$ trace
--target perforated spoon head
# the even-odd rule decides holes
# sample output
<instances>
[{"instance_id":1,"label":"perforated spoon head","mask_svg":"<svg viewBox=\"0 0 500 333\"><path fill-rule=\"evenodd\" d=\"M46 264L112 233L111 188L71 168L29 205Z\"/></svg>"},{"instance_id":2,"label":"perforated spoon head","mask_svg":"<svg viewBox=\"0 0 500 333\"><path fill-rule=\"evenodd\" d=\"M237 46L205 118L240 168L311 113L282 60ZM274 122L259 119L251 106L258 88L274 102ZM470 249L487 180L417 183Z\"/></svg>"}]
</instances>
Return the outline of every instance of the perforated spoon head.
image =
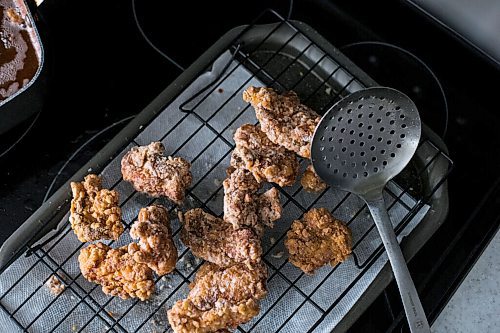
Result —
<instances>
[{"instance_id":1,"label":"perforated spoon head","mask_svg":"<svg viewBox=\"0 0 500 333\"><path fill-rule=\"evenodd\" d=\"M392 88L380 87L375 87L358 91L339 101L323 116L314 133L311 150L311 159L316 172L328 185L366 197L375 192L381 192L387 182L403 170L416 151L421 135L421 122L416 106L408 96Z\"/></svg>"}]
</instances>

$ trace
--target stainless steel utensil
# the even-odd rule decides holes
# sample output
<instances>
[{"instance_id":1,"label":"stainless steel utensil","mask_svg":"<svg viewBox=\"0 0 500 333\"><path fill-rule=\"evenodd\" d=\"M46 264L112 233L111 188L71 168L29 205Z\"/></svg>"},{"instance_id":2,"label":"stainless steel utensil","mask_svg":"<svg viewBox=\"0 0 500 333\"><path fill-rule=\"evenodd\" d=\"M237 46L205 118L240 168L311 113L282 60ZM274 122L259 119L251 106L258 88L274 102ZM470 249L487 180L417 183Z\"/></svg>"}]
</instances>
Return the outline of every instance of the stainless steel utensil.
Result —
<instances>
[{"instance_id":1,"label":"stainless steel utensil","mask_svg":"<svg viewBox=\"0 0 500 333\"><path fill-rule=\"evenodd\" d=\"M394 89L383 87L375 87L355 92L335 104L323 117L317 127L312 142L311 156L314 169L323 180L333 187L357 194L365 201L372 215L389 258L400 293L411 332L430 332L430 328L398 242L382 196L383 190L388 181L402 171L414 154L419 143L421 132L421 121L415 104L404 94Z\"/></svg>"}]
</instances>

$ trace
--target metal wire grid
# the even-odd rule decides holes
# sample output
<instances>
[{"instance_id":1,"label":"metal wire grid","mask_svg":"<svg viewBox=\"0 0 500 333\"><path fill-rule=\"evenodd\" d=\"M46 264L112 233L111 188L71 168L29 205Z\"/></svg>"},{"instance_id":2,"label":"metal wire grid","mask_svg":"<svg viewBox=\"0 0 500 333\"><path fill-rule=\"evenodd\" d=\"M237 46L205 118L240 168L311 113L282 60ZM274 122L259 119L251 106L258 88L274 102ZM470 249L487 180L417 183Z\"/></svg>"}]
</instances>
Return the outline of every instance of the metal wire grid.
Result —
<instances>
[{"instance_id":1,"label":"metal wire grid","mask_svg":"<svg viewBox=\"0 0 500 333\"><path fill-rule=\"evenodd\" d=\"M222 185L218 184L217 189L205 198L200 198L197 187L218 169L225 169L227 161L234 146L227 134L240 117L249 111L249 105L244 106L223 129L215 129L210 122L229 102L240 97L238 93L256 77L279 90L297 90L309 75L318 78L314 70L325 59L335 61L325 52L320 59L307 69L292 83L282 79L292 68L301 62L301 58L311 47L318 47L298 30L292 22L287 21L271 12L280 21L257 45L250 50L241 45L241 37L253 28L253 24L246 28L236 39L230 49L239 62L222 74L217 83L213 85L183 114L180 109L175 123L161 137L160 142L179 134L175 132L189 117L193 117L200 123L169 154L176 155L188 149L194 154L191 159L193 165L214 145L223 144L227 148L193 185L187 194L193 205L220 216L221 212L212 205L215 199L221 202ZM31 306L44 284L29 289L20 304L9 304L9 296L23 288L23 279L41 266L46 272L43 284L53 275L65 282L67 290L71 291L74 302L66 305L66 313L61 313L49 330L54 331L63 328L82 307L92 312L84 322L80 322L74 331L82 332L94 327L103 327L108 332L124 332L145 330L153 319L165 320L165 310L187 290L187 286L202 262L196 260L178 239L180 227L178 221L174 221L174 235L179 251L179 258L187 264L178 266L167 282L161 278L156 279L156 290L166 290L162 298L137 326L127 326L127 315L134 315L135 309L143 305L137 300L124 301L101 295L100 286L88 284L73 266L80 249L86 244L80 244L61 261L54 259L53 254L72 231L68 228L59 236L44 246L33 251L34 256L30 261L31 266L21 272L11 286L0 295L0 305L22 331L33 331L38 320L60 303L62 294L54 297L30 321L21 321L16 315L23 306ZM275 331L281 331L307 307L315 310L316 315L309 319L309 332L313 331L380 256L384 252L381 244L370 256L360 259L356 250L371 233L376 232L372 223L353 245L353 263L362 272L327 306L319 303L312 297L341 265L325 270L320 280L307 291L297 283L304 275L294 270L285 258L280 258L275 251L282 245L287 230L282 230L281 235L264 246L263 259L270 269L269 280L271 294L266 300L260 315L249 323L237 328L241 332L251 332L276 313L272 311L287 294L295 293L298 305L291 312L278 318ZM351 78L342 86L327 94L330 98L320 106L314 105L317 110L327 108L349 92L352 87L363 86L349 70L340 65L305 94L302 90L302 101L306 104L333 87L331 79L340 71L350 74ZM217 92L221 83L229 79L236 69L241 66L251 69L253 74L208 117L202 116L199 109L208 96ZM411 185L399 190L386 190L389 211L398 204L408 212L395 229L399 234L446 179L447 173L428 194L409 204L403 197L410 191ZM291 189L283 189L277 186L284 200L284 211L296 211L295 219L318 203L328 190L324 191L307 203L299 199L303 189L299 186ZM131 203L146 206L158 200L150 199L136 192L118 176L115 180L104 180L108 188L117 189L124 197L120 204L123 208ZM308 40L308 45L278 71L270 72L267 66L277 60L280 54L297 35ZM269 38L284 27L293 31L291 36L280 48L263 60L254 57ZM429 140L424 140L418 149L430 148L435 152L418 172L419 177L439 159L446 160L451 171L452 162L440 149ZM349 201L356 200L355 196L344 194L331 210L335 216ZM210 132L212 139L206 144L197 147L192 143L200 131ZM360 216L367 213L366 206L361 206L347 222L348 226ZM286 288L273 293L273 282L277 279L284 281ZM127 230L138 216L124 216L124 223ZM174 214L176 209L170 203L160 200ZM116 245L128 243L127 238L122 236ZM121 154L110 163L118 165ZM133 141L124 151L140 143ZM110 311L113 307L120 308L119 314ZM170 329L160 324L164 332Z\"/></svg>"}]
</instances>

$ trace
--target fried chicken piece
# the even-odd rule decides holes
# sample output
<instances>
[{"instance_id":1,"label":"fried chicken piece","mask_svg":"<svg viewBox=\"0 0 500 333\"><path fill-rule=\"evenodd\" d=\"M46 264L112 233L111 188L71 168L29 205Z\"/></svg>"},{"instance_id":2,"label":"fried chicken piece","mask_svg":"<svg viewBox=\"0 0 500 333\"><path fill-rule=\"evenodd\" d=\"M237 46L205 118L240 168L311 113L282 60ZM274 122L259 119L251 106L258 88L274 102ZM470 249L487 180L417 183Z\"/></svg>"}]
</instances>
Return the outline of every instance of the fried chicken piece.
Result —
<instances>
[{"instance_id":1,"label":"fried chicken piece","mask_svg":"<svg viewBox=\"0 0 500 333\"><path fill-rule=\"evenodd\" d=\"M257 197L257 191L261 188L261 184L258 183L252 173L245 169L241 168L234 169L230 167L228 170L228 177L223 181L224 195L224 220L232 224L235 229L241 226L249 226L253 228L260 234L263 230L263 226L260 224L257 209L258 204Z\"/></svg>"},{"instance_id":2,"label":"fried chicken piece","mask_svg":"<svg viewBox=\"0 0 500 333\"><path fill-rule=\"evenodd\" d=\"M199 208L187 211L184 215L184 223L181 232L181 238L185 245L191 248L191 251L197 256L222 267L226 267L238 263L245 263L248 265L258 262L262 254L262 250L259 237L252 229L244 227L235 230L232 225L219 218L215 217Z\"/></svg>"},{"instance_id":3,"label":"fried chicken piece","mask_svg":"<svg viewBox=\"0 0 500 333\"><path fill-rule=\"evenodd\" d=\"M352 239L350 229L342 222L334 218L328 210L324 208L315 208L305 213L302 220L295 220L287 234L287 238L285 244L290 255L289 260L292 264L299 268L307 274L312 274L314 270L323 266L328 263L333 266L345 260L351 252L352 248Z\"/></svg>"},{"instance_id":4,"label":"fried chicken piece","mask_svg":"<svg viewBox=\"0 0 500 333\"><path fill-rule=\"evenodd\" d=\"M199 270L194 281L190 286L191 290L186 299L178 301L167 313L170 325L175 333L199 333L220 332L229 329L234 329L239 325L249 321L260 312L259 301L267 295L266 285L267 269L262 263L258 263L254 267L250 268L242 264L238 264L227 268L222 268L210 263L206 263Z\"/></svg>"},{"instance_id":5,"label":"fried chicken piece","mask_svg":"<svg viewBox=\"0 0 500 333\"><path fill-rule=\"evenodd\" d=\"M259 313L260 309L257 301L252 299L237 305L230 305L224 304L208 311L204 311L198 308L188 299L177 301L171 309L167 313L168 319L171 327L174 333L215 333L228 332L228 330L218 328L232 325L237 326L241 323L248 322Z\"/></svg>"},{"instance_id":6,"label":"fried chicken piece","mask_svg":"<svg viewBox=\"0 0 500 333\"><path fill-rule=\"evenodd\" d=\"M266 284L267 276L267 267L260 261L250 267L240 264L236 264L229 267L223 268L211 263L205 263L200 267L194 280L190 285L191 290L188 297L197 307L205 311L221 303L236 304L243 302L249 299L260 300L266 296L267 292Z\"/></svg>"},{"instance_id":7,"label":"fried chicken piece","mask_svg":"<svg viewBox=\"0 0 500 333\"><path fill-rule=\"evenodd\" d=\"M101 189L101 179L96 175L90 174L85 177L84 182L71 182L71 186L73 197L70 210L70 218L71 226L78 238L82 242L87 242L102 239L110 239L117 240L124 230L121 220L121 210L119 206L119 194L115 190Z\"/></svg>"},{"instance_id":8,"label":"fried chicken piece","mask_svg":"<svg viewBox=\"0 0 500 333\"><path fill-rule=\"evenodd\" d=\"M258 88L250 86L243 94L243 99L251 104L254 108L256 112L256 116L262 126L262 130L272 142L295 152L300 156L306 158L310 158L311 143L315 129L321 118L317 113L301 103L296 93L292 91L285 92L284 94L280 95L271 88L262 87Z\"/></svg>"},{"instance_id":9,"label":"fried chicken piece","mask_svg":"<svg viewBox=\"0 0 500 333\"><path fill-rule=\"evenodd\" d=\"M321 179L317 174L314 169L312 165L309 165L306 169L301 179L301 184L304 189L305 190L309 192L320 192L326 189L327 188L327 184L321 180Z\"/></svg>"},{"instance_id":10,"label":"fried chicken piece","mask_svg":"<svg viewBox=\"0 0 500 333\"><path fill-rule=\"evenodd\" d=\"M133 224L130 231L130 235L132 239L139 239L138 243L131 243L128 251L132 254L135 261L145 264L159 275L164 275L170 273L175 267L177 261L178 255L173 239L167 209L160 205L155 205L140 209L137 221Z\"/></svg>"},{"instance_id":11,"label":"fried chicken piece","mask_svg":"<svg viewBox=\"0 0 500 333\"><path fill-rule=\"evenodd\" d=\"M104 293L109 295L118 296L123 299L127 299L131 297L136 297L142 300L150 298L155 286L152 271L147 265L136 262L128 251L127 246L114 249L100 242L96 244L92 244L81 250L78 260L82 274L87 280L101 285Z\"/></svg>"},{"instance_id":12,"label":"fried chicken piece","mask_svg":"<svg viewBox=\"0 0 500 333\"><path fill-rule=\"evenodd\" d=\"M161 142L153 142L146 146L133 147L130 151L125 154L121 162L121 170L124 180L131 182L134 187L137 191L143 192L153 197L165 196L178 205L182 204L185 197L185 190L191 185L192 177L190 170L191 164L184 159L179 157L164 156L165 148Z\"/></svg>"},{"instance_id":13,"label":"fried chicken piece","mask_svg":"<svg viewBox=\"0 0 500 333\"><path fill-rule=\"evenodd\" d=\"M283 186L290 186L295 182L299 169L299 165L296 156L291 152L278 145L271 142L258 126L254 126L246 123L235 132L234 138L236 145L232 155L231 166L237 168L242 167L252 172L256 180L260 183L264 181L273 182Z\"/></svg>"},{"instance_id":14,"label":"fried chicken piece","mask_svg":"<svg viewBox=\"0 0 500 333\"><path fill-rule=\"evenodd\" d=\"M234 228L239 228L243 226L249 226L260 236L264 231L264 226L273 227L273 222L281 217L282 209L280 202L278 189L273 188L262 194L257 193L261 186L256 180L254 176L247 169L229 167L228 172L228 177L223 181L224 193L224 220L232 224Z\"/></svg>"}]
</instances>

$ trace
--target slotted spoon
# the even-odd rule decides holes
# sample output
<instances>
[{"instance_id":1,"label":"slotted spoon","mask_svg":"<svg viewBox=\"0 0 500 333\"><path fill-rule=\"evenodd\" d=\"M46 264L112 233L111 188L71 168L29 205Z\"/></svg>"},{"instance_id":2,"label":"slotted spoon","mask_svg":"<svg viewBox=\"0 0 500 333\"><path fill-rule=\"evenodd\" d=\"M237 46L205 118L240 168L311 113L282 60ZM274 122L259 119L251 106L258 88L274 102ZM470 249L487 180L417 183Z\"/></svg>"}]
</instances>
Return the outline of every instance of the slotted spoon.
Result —
<instances>
[{"instance_id":1,"label":"slotted spoon","mask_svg":"<svg viewBox=\"0 0 500 333\"><path fill-rule=\"evenodd\" d=\"M325 114L316 128L312 143L311 156L314 169L321 178L332 187L351 192L362 198L366 203L372 215L389 258L400 293L411 332L430 332L428 322L396 237L382 194L387 182L403 170L414 154L419 142L421 131L421 122L416 106L406 95L392 88L374 87L355 92L338 102Z\"/></svg>"}]
</instances>

